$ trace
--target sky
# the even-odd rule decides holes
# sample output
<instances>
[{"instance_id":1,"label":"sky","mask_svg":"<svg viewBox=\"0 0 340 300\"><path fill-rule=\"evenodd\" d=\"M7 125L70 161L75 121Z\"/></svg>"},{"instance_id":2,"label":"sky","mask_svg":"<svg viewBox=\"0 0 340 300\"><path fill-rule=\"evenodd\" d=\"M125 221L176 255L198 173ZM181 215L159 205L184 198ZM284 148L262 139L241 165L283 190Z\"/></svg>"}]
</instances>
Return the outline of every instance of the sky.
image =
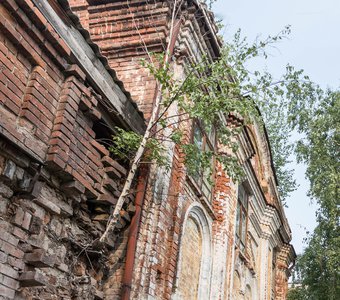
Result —
<instances>
[{"instance_id":1,"label":"sky","mask_svg":"<svg viewBox=\"0 0 340 300\"><path fill-rule=\"evenodd\" d=\"M339 36L340 26L340 0L288 0L284 1L272 0L217 0L213 7L216 17L223 20L225 27L222 32L226 41L230 39L239 27L250 42L259 36L264 38L269 35L277 34L287 25L291 25L292 32L289 37L278 44L278 48L270 51L271 56L263 67L267 68L274 76L280 77L288 63L299 69L304 69L305 73L314 81L323 87L340 88L340 40ZM289 167L295 169L295 178L300 186L297 191L293 192L287 202L288 207L285 211L292 231L293 237L292 243L297 253L301 253L305 245L303 241L307 231L312 232L316 224L315 218L316 204L311 202L307 195L309 185L305 177L305 166L294 163ZM255 66L259 68L259 63Z\"/></svg>"}]
</instances>

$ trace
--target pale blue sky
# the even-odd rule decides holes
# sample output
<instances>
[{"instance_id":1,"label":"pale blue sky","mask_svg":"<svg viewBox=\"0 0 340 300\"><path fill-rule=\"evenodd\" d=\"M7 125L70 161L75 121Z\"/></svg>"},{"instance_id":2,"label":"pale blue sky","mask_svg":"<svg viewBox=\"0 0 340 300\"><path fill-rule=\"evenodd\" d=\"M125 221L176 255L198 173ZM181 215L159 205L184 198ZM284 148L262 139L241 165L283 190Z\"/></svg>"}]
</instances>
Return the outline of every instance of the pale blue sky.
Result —
<instances>
[{"instance_id":1,"label":"pale blue sky","mask_svg":"<svg viewBox=\"0 0 340 300\"><path fill-rule=\"evenodd\" d=\"M306 74L310 75L311 79L324 87L338 88L340 84L340 40L339 36L340 26L340 0L288 0L284 1L270 0L218 0L213 9L218 18L222 18L225 25L224 39L230 38L239 27L247 38L252 41L259 35L265 37L269 34L274 35L283 29L285 25L291 25L292 33L289 38L278 45L278 50L272 49L270 58L266 63L268 70L278 77L282 74L287 63L305 70ZM311 204L307 196L308 184L304 177L305 166L293 164L296 171L296 178L301 187L292 194L288 202L289 207L286 212L293 234L293 244L297 253L301 253L304 246L303 239L306 235L306 230L312 231L315 226L315 214L316 206Z\"/></svg>"}]
</instances>

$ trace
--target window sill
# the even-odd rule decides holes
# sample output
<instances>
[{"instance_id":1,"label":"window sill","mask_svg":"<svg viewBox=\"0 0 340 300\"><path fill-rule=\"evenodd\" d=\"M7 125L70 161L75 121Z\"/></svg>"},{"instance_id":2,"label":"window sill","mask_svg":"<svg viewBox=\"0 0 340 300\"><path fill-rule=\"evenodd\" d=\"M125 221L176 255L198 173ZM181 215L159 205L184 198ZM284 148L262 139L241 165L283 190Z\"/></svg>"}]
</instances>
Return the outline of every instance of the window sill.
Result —
<instances>
[{"instance_id":1,"label":"window sill","mask_svg":"<svg viewBox=\"0 0 340 300\"><path fill-rule=\"evenodd\" d=\"M187 181L189 185L192 189L194 193L197 197L200 202L205 208L210 216L211 216L213 220L215 220L217 219L212 207L212 205L208 199L204 196L201 190L193 178L189 175L186 176L186 181Z\"/></svg>"}]
</instances>

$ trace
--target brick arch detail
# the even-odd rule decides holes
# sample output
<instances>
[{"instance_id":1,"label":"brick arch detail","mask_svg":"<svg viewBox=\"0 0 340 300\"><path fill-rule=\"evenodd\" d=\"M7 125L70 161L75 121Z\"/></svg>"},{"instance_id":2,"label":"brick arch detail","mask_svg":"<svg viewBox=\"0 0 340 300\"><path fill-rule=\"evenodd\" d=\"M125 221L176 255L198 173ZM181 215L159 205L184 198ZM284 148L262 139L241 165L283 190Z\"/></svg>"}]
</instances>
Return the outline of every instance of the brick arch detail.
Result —
<instances>
[{"instance_id":1,"label":"brick arch detail","mask_svg":"<svg viewBox=\"0 0 340 300\"><path fill-rule=\"evenodd\" d=\"M210 286L211 280L212 260L211 258L212 254L211 224L210 219L202 206L198 203L193 203L187 210L184 218L181 237L181 242L186 231L187 223L189 218L193 220L198 227L201 234L202 240L202 248L200 270L199 282L198 289L198 299L210 299ZM177 265L177 270L174 288L174 293L172 299L179 300L180 298L178 288L181 278L181 266L182 252L182 248L180 245L179 255Z\"/></svg>"}]
</instances>

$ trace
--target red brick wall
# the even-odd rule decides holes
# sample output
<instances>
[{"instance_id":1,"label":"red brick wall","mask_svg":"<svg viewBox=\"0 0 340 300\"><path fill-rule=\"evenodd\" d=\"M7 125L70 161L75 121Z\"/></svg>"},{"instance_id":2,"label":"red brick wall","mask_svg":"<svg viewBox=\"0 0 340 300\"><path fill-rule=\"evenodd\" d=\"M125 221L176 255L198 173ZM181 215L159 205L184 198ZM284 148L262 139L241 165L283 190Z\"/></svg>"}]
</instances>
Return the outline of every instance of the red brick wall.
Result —
<instances>
[{"instance_id":1,"label":"red brick wall","mask_svg":"<svg viewBox=\"0 0 340 300\"><path fill-rule=\"evenodd\" d=\"M288 278L289 280L288 274L289 274L287 262L290 250L288 245L285 245L279 253L278 253L276 262L275 275L275 285L274 289L275 295L275 299L281 300L285 300L287 296L288 290Z\"/></svg>"},{"instance_id":2,"label":"red brick wall","mask_svg":"<svg viewBox=\"0 0 340 300\"><path fill-rule=\"evenodd\" d=\"M88 1L89 5L83 10L71 2L71 5L84 25L88 22L91 37L100 47L102 54L108 58L110 66L114 68L119 78L148 119L151 110L156 86L154 80L147 70L140 65L140 58L149 59L145 52L145 47L154 52L163 52L167 33L167 24L169 16L169 9L167 1L129 1L108 2L102 1ZM143 297L149 295L166 299L170 299L175 279L180 245L180 235L183 229L183 220L187 207L194 201L199 201L190 191L183 192L187 176L183 167L183 154L176 148L173 154L173 165L170 176L153 170L155 178L163 178L165 187L164 193L170 195L158 200L158 195L153 192L156 179L151 181L145 200L138 246L136 256L132 297ZM214 201L213 208L224 222L221 226L218 221L214 229L223 245L227 231L231 242L233 226L228 230L232 219L224 220L220 207L223 197ZM223 192L229 191L227 185L224 181L219 188ZM88 15L83 11L87 9ZM166 190L169 183L170 189Z\"/></svg>"},{"instance_id":3,"label":"red brick wall","mask_svg":"<svg viewBox=\"0 0 340 300\"><path fill-rule=\"evenodd\" d=\"M212 295L224 294L225 298L232 287L230 285L233 274L233 257L232 255L234 242L235 238L234 233L235 224L234 224L237 202L235 194L235 187L232 181L222 169L221 165L216 165L216 173L214 191L213 209L214 209L216 220L213 224L214 259L215 271L218 274L223 274L225 275L218 278L213 278L214 289L212 291Z\"/></svg>"},{"instance_id":4,"label":"red brick wall","mask_svg":"<svg viewBox=\"0 0 340 300\"><path fill-rule=\"evenodd\" d=\"M167 28L169 9L165 1L116 1L112 2L98 1L89 1L89 6L79 6L80 1L70 1L71 7L79 17L81 22L85 27L89 26L91 37L99 46L102 53L108 60L109 64L117 73L119 79L124 82L124 87L130 92L132 97L144 114L146 119L149 118L152 107L156 87L156 83L153 77L146 68L141 66L141 59L149 60L149 56L147 52L160 53L164 52Z\"/></svg>"},{"instance_id":5,"label":"red brick wall","mask_svg":"<svg viewBox=\"0 0 340 300\"><path fill-rule=\"evenodd\" d=\"M155 81L145 68L140 65L140 58L148 58L144 48L157 53L164 51L170 10L168 5L172 1L94 1L88 0L86 4L84 1L70 1L71 6L79 16L82 24L89 29L92 38L99 46L102 53L108 60L110 66L115 69L119 78L123 83L147 118L149 118L156 87ZM189 206L194 202L203 202L187 178L183 163L184 157L179 149L175 148L170 154L172 161L171 172L166 172L151 166L151 175L144 203L136 253L134 275L132 289L132 298L145 298L149 296L162 299L169 299L174 291L174 283L176 279L178 256L181 246L181 235L183 231L183 220ZM217 179L215 187L215 196L211 207L205 204L207 214L213 219L212 234L214 249L214 271L217 275L213 279L213 289L216 297L222 294L226 297L231 289L231 285L234 263L234 227L236 203L236 190L225 173L217 168ZM212 50L213 40L203 39L202 35L206 36L210 29L202 23L206 22L203 15L196 15L193 11L188 8L182 16L185 21L179 35L181 44L181 52L177 55L197 55L197 50L206 49L213 57L218 51ZM272 196L276 192L268 187L268 182L261 182L264 172L272 174L270 170L270 159L263 143L259 152L263 153L263 161L258 161L264 168L254 165L262 171L254 172L261 184L260 188L264 193L268 204L272 204ZM181 74L176 74L177 78L181 78ZM186 124L189 131L191 126Z\"/></svg>"},{"instance_id":6,"label":"red brick wall","mask_svg":"<svg viewBox=\"0 0 340 300\"><path fill-rule=\"evenodd\" d=\"M140 232L136 252L134 274L131 298L142 298L148 295L162 299L170 299L173 292L174 282L176 278L178 258L180 246L180 236L183 229L183 221L188 208L195 199L185 195L187 190L185 178L184 155L182 151L176 146L173 150L169 149L172 161L172 167L171 172L154 168L151 169L151 175L147 192L144 201ZM190 132L190 124L180 124L188 130L186 137L189 140Z\"/></svg>"},{"instance_id":7,"label":"red brick wall","mask_svg":"<svg viewBox=\"0 0 340 300\"><path fill-rule=\"evenodd\" d=\"M285 300L287 296L288 290L288 279L286 274L287 270L286 268L278 268L277 272L276 270L275 290L275 299L281 300Z\"/></svg>"},{"instance_id":8,"label":"red brick wall","mask_svg":"<svg viewBox=\"0 0 340 300\"><path fill-rule=\"evenodd\" d=\"M94 299L103 298L102 290L115 299L120 292L120 280L124 269L126 238L126 230L134 210L132 205L125 207L118 228L112 237L112 246L101 248L92 243L103 232L111 208L120 192L127 170L110 157L108 150L96 141L95 122L101 121L101 109L98 103L104 95L98 93L72 58L71 51L53 29L31 0L23 1L6 0L0 3L0 219L0 226L3 233L0 237L0 295L8 299ZM115 286L104 284L108 282L115 282Z\"/></svg>"}]
</instances>

